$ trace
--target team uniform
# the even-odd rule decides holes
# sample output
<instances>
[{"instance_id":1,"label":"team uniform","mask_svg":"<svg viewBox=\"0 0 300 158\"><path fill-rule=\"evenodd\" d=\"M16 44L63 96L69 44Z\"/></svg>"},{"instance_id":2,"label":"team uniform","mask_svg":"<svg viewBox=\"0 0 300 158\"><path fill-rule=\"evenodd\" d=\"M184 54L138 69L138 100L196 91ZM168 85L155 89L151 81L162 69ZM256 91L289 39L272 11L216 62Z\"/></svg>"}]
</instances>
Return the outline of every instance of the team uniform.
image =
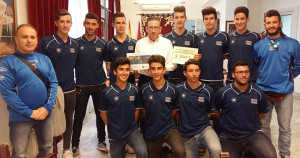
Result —
<instances>
[{"instance_id":1,"label":"team uniform","mask_svg":"<svg viewBox=\"0 0 300 158\"><path fill-rule=\"evenodd\" d=\"M34 128L37 134L37 139L39 142L39 148L40 156L45 156L50 153L52 153L52 129L51 112L54 107L58 84L54 70L50 60L47 56L34 52L31 54L22 54L20 51L15 52L19 54L29 61L43 76L48 86L47 88L38 76L20 59L13 55L9 55L3 58L0 63L0 93L4 100L7 104L7 108L9 112L10 140L13 146L13 157L23 157L26 153L28 141L32 128ZM34 110L41 108L44 107L49 113L47 117L43 120L35 120L30 118Z\"/></svg>"},{"instance_id":2,"label":"team uniform","mask_svg":"<svg viewBox=\"0 0 300 158\"><path fill-rule=\"evenodd\" d=\"M127 34L127 37L123 43L119 42L116 37L113 37L107 44L104 51L104 60L107 62L111 63L109 75L111 84L115 82L116 81L116 77L113 72L114 67L113 67L115 60L119 57L127 57L127 53L134 53L135 48L137 40L130 38ZM133 83L131 84L135 83L135 75L133 74L131 74L128 79L128 82Z\"/></svg>"},{"instance_id":3,"label":"team uniform","mask_svg":"<svg viewBox=\"0 0 300 158\"><path fill-rule=\"evenodd\" d=\"M209 151L211 157L220 157L221 148L218 136L210 125L210 121L207 115L207 113L215 114L214 113L215 108L211 106L214 95L214 90L210 87L203 83L198 87L194 89L190 88L187 82L183 82L177 86L179 94L179 108L180 112L179 123L179 129L180 133L184 140L186 150L187 158L191 158L198 157L199 147L203 141Z\"/></svg>"},{"instance_id":4,"label":"team uniform","mask_svg":"<svg viewBox=\"0 0 300 158\"><path fill-rule=\"evenodd\" d=\"M222 147L222 151L229 152L231 158L238 158L242 157L243 151L246 154L253 152L255 152L257 157L276 157L276 153L275 149L270 140L267 136L263 134L261 130L261 126L258 114L267 114L269 110L266 97L260 90L252 85L249 85L248 89L244 92L242 92L231 83L218 91L215 96L213 105L216 111L221 111L220 124L220 139ZM265 148L261 148L262 145Z\"/></svg>"},{"instance_id":5,"label":"team uniform","mask_svg":"<svg viewBox=\"0 0 300 158\"><path fill-rule=\"evenodd\" d=\"M187 47L196 48L197 41L197 37L194 33L190 32L185 29L185 31L180 35L176 34L176 33L174 30L164 36L165 38L169 39L172 43L173 46ZM185 76L183 74L183 65L179 64L177 64L177 68L173 71L169 72L168 76L168 80L175 85L185 80Z\"/></svg>"},{"instance_id":6,"label":"team uniform","mask_svg":"<svg viewBox=\"0 0 300 158\"><path fill-rule=\"evenodd\" d=\"M89 41L83 36L77 39L76 40L79 46L79 49L75 68L76 80L76 103L74 119L73 128L72 143L72 147L78 148L79 146L80 137L82 128L82 124L86 113L87 104L90 96L92 96L95 112L96 117L97 135L99 144L105 142L105 125L100 116L98 111L98 107L100 100L101 91L106 87L105 83L106 79L106 75L103 68L103 57L105 46L105 40L96 36L93 40Z\"/></svg>"},{"instance_id":7,"label":"team uniform","mask_svg":"<svg viewBox=\"0 0 300 158\"><path fill-rule=\"evenodd\" d=\"M166 141L172 148L179 157L185 157L185 152L183 156L181 152L184 152L184 147L182 139L178 131L177 131L175 122L172 118L172 110L178 110L178 91L175 85L172 84L165 80L165 83L161 89L159 90L154 86L152 82L148 82L141 87L142 93L142 99L143 107L146 111L145 124L145 135L148 151L149 157L160 157L161 147L162 143Z\"/></svg>"},{"instance_id":8,"label":"team uniform","mask_svg":"<svg viewBox=\"0 0 300 158\"><path fill-rule=\"evenodd\" d=\"M248 63L249 65L250 71L250 75L249 82L256 82L257 76L258 76L257 71L257 66L255 62L254 61L252 53L254 44L258 41L260 40L260 38L259 34L254 32L251 32L248 30L242 34L238 34L238 32L236 31L230 34L229 37L229 43L228 41L229 48L228 69L227 81L233 82L232 73L232 68L237 61L244 61Z\"/></svg>"},{"instance_id":9,"label":"team uniform","mask_svg":"<svg viewBox=\"0 0 300 158\"><path fill-rule=\"evenodd\" d=\"M41 39L39 45L38 52L47 55L50 59L53 65L57 78L59 86L61 87L64 93L65 108L64 110L66 118L66 130L63 135L64 139L63 149L70 149L70 144L72 132L73 114L75 108L76 102L75 86L74 75L74 70L78 52L78 46L77 42L73 39L69 37L66 43L56 34L51 35L53 36L48 36Z\"/></svg>"},{"instance_id":10,"label":"team uniform","mask_svg":"<svg viewBox=\"0 0 300 158\"><path fill-rule=\"evenodd\" d=\"M215 93L219 88L223 87L223 58L224 54L228 53L228 34L225 32L221 32L217 30L211 35L210 35L205 32L204 32L197 34L198 38L198 54L202 54L200 65L201 69L200 80L202 81L214 89Z\"/></svg>"},{"instance_id":11,"label":"team uniform","mask_svg":"<svg viewBox=\"0 0 300 158\"><path fill-rule=\"evenodd\" d=\"M101 94L101 99L99 107L99 111L102 112L102 111L107 112L107 120L108 136L110 140L111 152L111 157L125 157L124 152L125 147L126 143L130 144L135 151L138 157L147 157L146 146L145 142L144 142L142 134L138 130L137 122L135 120L135 110L140 108L142 103L141 102L139 91L138 87L133 85L128 82L124 90L120 89L115 83L103 90Z\"/></svg>"},{"instance_id":12,"label":"team uniform","mask_svg":"<svg viewBox=\"0 0 300 158\"><path fill-rule=\"evenodd\" d=\"M253 50L254 61L258 64L258 73L259 75L257 81L258 88L265 92L268 98L268 103L270 107L270 111L266 117L262 121L262 128L268 137L271 137L270 130L270 124L272 112L274 106L278 116L279 132L280 130L278 147L280 152L279 155L283 156L290 155L291 130L290 126L291 118L293 110L293 98L292 94L294 91L294 78L298 76L300 72L300 48L299 43L297 40L287 37L283 37L281 36L273 40L277 45L279 47L277 49L273 48L270 37L266 36L265 38L255 43Z\"/></svg>"}]
</instances>

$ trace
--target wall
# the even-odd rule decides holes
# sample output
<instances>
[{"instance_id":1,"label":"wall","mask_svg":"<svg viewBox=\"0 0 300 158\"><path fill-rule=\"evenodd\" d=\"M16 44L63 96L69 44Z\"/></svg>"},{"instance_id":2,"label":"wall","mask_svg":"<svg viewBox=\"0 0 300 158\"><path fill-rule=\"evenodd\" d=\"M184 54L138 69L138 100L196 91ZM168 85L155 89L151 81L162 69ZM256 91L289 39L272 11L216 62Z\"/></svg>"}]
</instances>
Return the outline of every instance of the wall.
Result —
<instances>
[{"instance_id":1,"label":"wall","mask_svg":"<svg viewBox=\"0 0 300 158\"><path fill-rule=\"evenodd\" d=\"M24 24L29 23L28 12L28 0L15 0L15 6L16 18L17 16L16 21L16 26L21 25L19 24Z\"/></svg>"}]
</instances>

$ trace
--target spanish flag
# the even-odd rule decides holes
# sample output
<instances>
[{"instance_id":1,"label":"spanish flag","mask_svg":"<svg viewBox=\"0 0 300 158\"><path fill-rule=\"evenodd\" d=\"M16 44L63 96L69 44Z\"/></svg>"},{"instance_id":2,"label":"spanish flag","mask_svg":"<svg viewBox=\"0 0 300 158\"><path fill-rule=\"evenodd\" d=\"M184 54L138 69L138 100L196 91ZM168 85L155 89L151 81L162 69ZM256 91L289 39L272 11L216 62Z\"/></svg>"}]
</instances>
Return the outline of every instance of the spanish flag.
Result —
<instances>
[{"instance_id":1,"label":"spanish flag","mask_svg":"<svg viewBox=\"0 0 300 158\"><path fill-rule=\"evenodd\" d=\"M128 34L128 35L131 39L131 28L130 21L129 21Z\"/></svg>"}]
</instances>

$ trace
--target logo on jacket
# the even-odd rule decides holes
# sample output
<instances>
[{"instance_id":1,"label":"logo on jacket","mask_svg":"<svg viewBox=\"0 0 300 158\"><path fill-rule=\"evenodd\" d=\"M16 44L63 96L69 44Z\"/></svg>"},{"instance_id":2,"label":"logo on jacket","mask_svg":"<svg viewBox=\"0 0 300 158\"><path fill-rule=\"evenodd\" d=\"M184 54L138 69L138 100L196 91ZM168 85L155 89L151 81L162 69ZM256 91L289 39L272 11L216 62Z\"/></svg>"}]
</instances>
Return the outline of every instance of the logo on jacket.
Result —
<instances>
[{"instance_id":1,"label":"logo on jacket","mask_svg":"<svg viewBox=\"0 0 300 158\"><path fill-rule=\"evenodd\" d=\"M70 48L70 53L75 53L75 49L74 48Z\"/></svg>"},{"instance_id":2,"label":"logo on jacket","mask_svg":"<svg viewBox=\"0 0 300 158\"><path fill-rule=\"evenodd\" d=\"M216 41L216 45L221 46L222 46L222 41Z\"/></svg>"},{"instance_id":3,"label":"logo on jacket","mask_svg":"<svg viewBox=\"0 0 300 158\"><path fill-rule=\"evenodd\" d=\"M128 50L134 51L132 50L134 50L133 46L128 46Z\"/></svg>"},{"instance_id":4,"label":"logo on jacket","mask_svg":"<svg viewBox=\"0 0 300 158\"><path fill-rule=\"evenodd\" d=\"M82 46L81 45L80 50L84 50L84 46Z\"/></svg>"},{"instance_id":5,"label":"logo on jacket","mask_svg":"<svg viewBox=\"0 0 300 158\"><path fill-rule=\"evenodd\" d=\"M190 41L185 41L184 44L186 45L190 45Z\"/></svg>"},{"instance_id":6,"label":"logo on jacket","mask_svg":"<svg viewBox=\"0 0 300 158\"><path fill-rule=\"evenodd\" d=\"M0 72L8 71L7 70L7 69L3 67L0 67Z\"/></svg>"},{"instance_id":7,"label":"logo on jacket","mask_svg":"<svg viewBox=\"0 0 300 158\"><path fill-rule=\"evenodd\" d=\"M251 99L251 104L257 104L257 99Z\"/></svg>"},{"instance_id":8,"label":"logo on jacket","mask_svg":"<svg viewBox=\"0 0 300 158\"><path fill-rule=\"evenodd\" d=\"M118 47L114 47L114 51L118 51Z\"/></svg>"},{"instance_id":9,"label":"logo on jacket","mask_svg":"<svg viewBox=\"0 0 300 158\"><path fill-rule=\"evenodd\" d=\"M232 39L231 44L234 44L236 42L233 40Z\"/></svg>"},{"instance_id":10,"label":"logo on jacket","mask_svg":"<svg viewBox=\"0 0 300 158\"><path fill-rule=\"evenodd\" d=\"M115 96L114 99L114 101L119 101L119 96Z\"/></svg>"},{"instance_id":11,"label":"logo on jacket","mask_svg":"<svg viewBox=\"0 0 300 158\"><path fill-rule=\"evenodd\" d=\"M153 100L153 96L151 95L149 95L149 100Z\"/></svg>"},{"instance_id":12,"label":"logo on jacket","mask_svg":"<svg viewBox=\"0 0 300 158\"><path fill-rule=\"evenodd\" d=\"M165 100L165 102L171 102L171 98L170 97L166 97Z\"/></svg>"},{"instance_id":13,"label":"logo on jacket","mask_svg":"<svg viewBox=\"0 0 300 158\"><path fill-rule=\"evenodd\" d=\"M56 49L57 53L61 53L61 48L58 48Z\"/></svg>"},{"instance_id":14,"label":"logo on jacket","mask_svg":"<svg viewBox=\"0 0 300 158\"><path fill-rule=\"evenodd\" d=\"M129 100L132 101L136 100L135 99L135 96L129 96Z\"/></svg>"},{"instance_id":15,"label":"logo on jacket","mask_svg":"<svg viewBox=\"0 0 300 158\"><path fill-rule=\"evenodd\" d=\"M233 103L237 102L237 98L233 97L234 98L231 98L232 103Z\"/></svg>"},{"instance_id":16,"label":"logo on jacket","mask_svg":"<svg viewBox=\"0 0 300 158\"><path fill-rule=\"evenodd\" d=\"M252 46L252 41L246 41L246 45Z\"/></svg>"},{"instance_id":17,"label":"logo on jacket","mask_svg":"<svg viewBox=\"0 0 300 158\"><path fill-rule=\"evenodd\" d=\"M181 96L182 98L186 98L186 94L184 93L182 93Z\"/></svg>"},{"instance_id":18,"label":"logo on jacket","mask_svg":"<svg viewBox=\"0 0 300 158\"><path fill-rule=\"evenodd\" d=\"M1 74L0 75L0 80L4 80L5 78L5 76Z\"/></svg>"},{"instance_id":19,"label":"logo on jacket","mask_svg":"<svg viewBox=\"0 0 300 158\"><path fill-rule=\"evenodd\" d=\"M96 52L101 52L101 48L99 47L97 47L96 50Z\"/></svg>"},{"instance_id":20,"label":"logo on jacket","mask_svg":"<svg viewBox=\"0 0 300 158\"><path fill-rule=\"evenodd\" d=\"M200 42L202 45L204 43L204 39L203 38Z\"/></svg>"},{"instance_id":21,"label":"logo on jacket","mask_svg":"<svg viewBox=\"0 0 300 158\"><path fill-rule=\"evenodd\" d=\"M172 44L175 44L177 42L174 40L172 40Z\"/></svg>"},{"instance_id":22,"label":"logo on jacket","mask_svg":"<svg viewBox=\"0 0 300 158\"><path fill-rule=\"evenodd\" d=\"M198 97L198 102L204 102L205 101L204 97Z\"/></svg>"}]
</instances>

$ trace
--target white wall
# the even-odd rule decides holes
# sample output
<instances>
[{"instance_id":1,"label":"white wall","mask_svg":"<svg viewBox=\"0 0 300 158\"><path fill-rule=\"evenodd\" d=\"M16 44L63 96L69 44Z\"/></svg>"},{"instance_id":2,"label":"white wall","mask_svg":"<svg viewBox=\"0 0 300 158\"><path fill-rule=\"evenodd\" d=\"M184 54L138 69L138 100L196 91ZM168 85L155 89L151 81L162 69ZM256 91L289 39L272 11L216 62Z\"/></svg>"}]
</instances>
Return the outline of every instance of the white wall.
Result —
<instances>
[{"instance_id":1,"label":"white wall","mask_svg":"<svg viewBox=\"0 0 300 158\"><path fill-rule=\"evenodd\" d=\"M23 24L25 24L29 23L28 12L28 0L15 0L15 4L16 18L16 26Z\"/></svg>"}]
</instances>

